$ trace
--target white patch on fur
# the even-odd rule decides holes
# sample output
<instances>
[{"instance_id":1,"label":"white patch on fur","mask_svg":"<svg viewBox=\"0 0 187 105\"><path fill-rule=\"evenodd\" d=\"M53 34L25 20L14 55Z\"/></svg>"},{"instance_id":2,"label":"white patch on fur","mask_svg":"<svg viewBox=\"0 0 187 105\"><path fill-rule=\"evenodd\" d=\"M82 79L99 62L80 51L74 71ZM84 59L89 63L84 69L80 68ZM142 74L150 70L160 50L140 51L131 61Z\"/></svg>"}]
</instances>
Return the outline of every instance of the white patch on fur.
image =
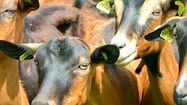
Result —
<instances>
[{"instance_id":1,"label":"white patch on fur","mask_svg":"<svg viewBox=\"0 0 187 105\"><path fill-rule=\"evenodd\" d=\"M121 21L122 17L124 8L124 4L122 0L116 0L114 1L116 16L117 14L117 19L118 25Z\"/></svg>"},{"instance_id":2,"label":"white patch on fur","mask_svg":"<svg viewBox=\"0 0 187 105\"><path fill-rule=\"evenodd\" d=\"M137 38L133 37L134 38L127 38L124 34L124 32L120 32L120 30L112 39L111 44L116 44L114 45L120 46L124 44L126 44L125 47L121 48L120 50L120 54L118 59L116 63L117 64L124 65L130 62L136 58L137 54L137 47L136 49L137 42Z\"/></svg>"},{"instance_id":3,"label":"white patch on fur","mask_svg":"<svg viewBox=\"0 0 187 105\"><path fill-rule=\"evenodd\" d=\"M186 92L185 83L187 80L186 81L186 76L181 76L181 77L178 82L179 83L175 90L176 90L177 93L181 95Z\"/></svg>"},{"instance_id":4,"label":"white patch on fur","mask_svg":"<svg viewBox=\"0 0 187 105\"><path fill-rule=\"evenodd\" d=\"M140 26L142 26L146 25L146 22L147 20L152 18L152 12L157 9L160 9L161 11L160 2L157 0L145 0L145 1L141 7L139 21L138 22Z\"/></svg>"},{"instance_id":5,"label":"white patch on fur","mask_svg":"<svg viewBox=\"0 0 187 105\"><path fill-rule=\"evenodd\" d=\"M122 65L122 66L127 64L134 60L137 56L137 52L138 53L136 49L134 52L130 54L127 58L123 59L124 58L120 56L117 62L115 63L118 65ZM123 53L120 53L121 56Z\"/></svg>"},{"instance_id":6,"label":"white patch on fur","mask_svg":"<svg viewBox=\"0 0 187 105\"><path fill-rule=\"evenodd\" d=\"M57 103L53 100L51 100L47 103L50 105L57 105Z\"/></svg>"}]
</instances>

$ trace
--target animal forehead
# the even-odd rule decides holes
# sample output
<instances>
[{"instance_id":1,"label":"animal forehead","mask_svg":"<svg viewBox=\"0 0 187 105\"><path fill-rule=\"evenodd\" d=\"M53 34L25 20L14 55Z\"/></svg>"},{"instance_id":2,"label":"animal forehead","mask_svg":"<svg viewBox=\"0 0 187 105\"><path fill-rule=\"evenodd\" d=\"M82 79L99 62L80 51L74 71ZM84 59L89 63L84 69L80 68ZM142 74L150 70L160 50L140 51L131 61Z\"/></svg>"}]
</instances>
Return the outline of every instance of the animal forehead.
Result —
<instances>
[{"instance_id":1,"label":"animal forehead","mask_svg":"<svg viewBox=\"0 0 187 105\"><path fill-rule=\"evenodd\" d=\"M77 55L88 55L89 53L89 48L87 44L82 40L80 38L70 37L67 37L63 38L54 38L50 40L47 44L45 44L43 48L46 48L46 50L54 51L62 53L65 55L72 55L72 53L75 53Z\"/></svg>"},{"instance_id":2,"label":"animal forehead","mask_svg":"<svg viewBox=\"0 0 187 105\"><path fill-rule=\"evenodd\" d=\"M152 1L150 0L134 0L134 3L136 7L140 7L147 1Z\"/></svg>"},{"instance_id":3,"label":"animal forehead","mask_svg":"<svg viewBox=\"0 0 187 105\"><path fill-rule=\"evenodd\" d=\"M116 5L116 6L120 6L115 8L117 9L116 12L118 11L117 15L119 15L116 17L120 18L121 17L121 18L126 20L127 19L128 21L129 18L127 17L134 17L134 14L135 15L137 15L137 14L140 10L142 6L145 2L147 0L119 0L119 1L117 0L115 1ZM135 16L135 17L136 19L138 17ZM121 3L119 2L120 1L121 1ZM123 4L121 4L122 2ZM121 14L122 16L120 16Z\"/></svg>"},{"instance_id":4,"label":"animal forehead","mask_svg":"<svg viewBox=\"0 0 187 105\"><path fill-rule=\"evenodd\" d=\"M17 4L18 0L0 0L0 10L3 9L7 9L7 7L13 7L17 6Z\"/></svg>"},{"instance_id":5,"label":"animal forehead","mask_svg":"<svg viewBox=\"0 0 187 105\"><path fill-rule=\"evenodd\" d=\"M122 2L123 2L125 7L133 6L137 7L136 8L141 6L145 1L150 1L148 0L122 0ZM115 1L118 2L118 0Z\"/></svg>"},{"instance_id":6,"label":"animal forehead","mask_svg":"<svg viewBox=\"0 0 187 105\"><path fill-rule=\"evenodd\" d=\"M36 25L31 26L34 27L38 26L36 27L40 26L48 24L47 25L47 26L52 25L58 25L59 23L68 22L73 22L77 21L77 19L79 15L78 11L74 8L66 6L62 4L50 4L52 5L47 4L41 7L34 13L28 16L27 17L25 23L28 24L38 24ZM39 29L40 28L36 28L38 31Z\"/></svg>"},{"instance_id":7,"label":"animal forehead","mask_svg":"<svg viewBox=\"0 0 187 105\"><path fill-rule=\"evenodd\" d=\"M122 1L124 5L124 9L131 8L133 8L138 11L142 8L149 8L149 6L154 4L157 3L161 4L164 3L169 2L166 0L120 0ZM118 0L115 1L118 2ZM152 8L151 6L150 9Z\"/></svg>"},{"instance_id":8,"label":"animal forehead","mask_svg":"<svg viewBox=\"0 0 187 105\"><path fill-rule=\"evenodd\" d=\"M152 5L151 3L158 3L158 0L146 0L142 3L141 7L144 8L150 8L151 9L153 7L148 7Z\"/></svg>"},{"instance_id":9,"label":"animal forehead","mask_svg":"<svg viewBox=\"0 0 187 105\"><path fill-rule=\"evenodd\" d=\"M75 14L72 14L76 16L77 12L76 9L66 6L65 5L60 3L61 4L50 4L52 5L47 4L43 6L37 11L36 12L35 16L37 17L38 16L46 16L55 15L59 15L56 13L61 12L61 14L65 15L66 14L67 15L73 13Z\"/></svg>"}]
</instances>

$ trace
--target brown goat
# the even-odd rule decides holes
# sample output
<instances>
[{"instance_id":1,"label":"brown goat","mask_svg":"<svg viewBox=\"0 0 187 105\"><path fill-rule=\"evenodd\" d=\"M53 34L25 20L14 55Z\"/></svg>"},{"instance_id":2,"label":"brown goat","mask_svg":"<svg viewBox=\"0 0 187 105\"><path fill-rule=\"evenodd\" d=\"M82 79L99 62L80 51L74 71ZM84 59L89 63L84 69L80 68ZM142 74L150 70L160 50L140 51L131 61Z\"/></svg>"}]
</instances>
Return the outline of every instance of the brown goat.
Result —
<instances>
[{"instance_id":1,"label":"brown goat","mask_svg":"<svg viewBox=\"0 0 187 105\"><path fill-rule=\"evenodd\" d=\"M117 59L119 55L119 51L117 47L113 45L106 45L98 48L97 46L93 45L87 45L82 39L73 37L67 37L63 38L54 38L45 44L41 45L35 52L27 47L13 44L9 42L4 41L0 41L0 45L6 46L6 48L1 48L7 55L18 60L19 56L26 52L30 52L28 56L25 60L34 58L36 63L37 69L36 69L39 73L40 79L42 83L39 90L38 94L32 102L32 105L68 105L81 105L85 104L92 105L139 105L139 96L137 82L136 77L127 69L123 67L117 66L113 64ZM11 52L12 49L16 52Z\"/></svg>"},{"instance_id":2,"label":"brown goat","mask_svg":"<svg viewBox=\"0 0 187 105\"><path fill-rule=\"evenodd\" d=\"M91 40L95 40L94 43L101 43L100 34L106 36L103 38L107 40L108 44L111 38L115 31L115 21L114 19L110 19L110 23L105 23L110 18L101 16L100 14L95 11L90 7L83 6L81 9L77 9L77 8L65 5L61 2L57 3L52 3L52 2L48 4L41 4L40 8L25 18L25 28L24 30L25 34L25 38L24 42L27 43L41 43L46 42L52 38L54 37L69 36L76 36L84 39L88 41ZM20 76L23 82L23 85L29 98L29 102L31 103L32 101L36 96L39 90L41 83L38 82L40 77L38 77L38 70L32 70L37 68L34 64L34 60L27 60L29 61L25 61L21 62L20 69ZM112 35L109 39L107 35ZM104 27L106 26L107 28Z\"/></svg>"},{"instance_id":3,"label":"brown goat","mask_svg":"<svg viewBox=\"0 0 187 105\"><path fill-rule=\"evenodd\" d=\"M175 37L172 42L173 46L173 49L176 49L175 54L176 58L178 61L180 74L177 82L175 88L174 94L174 98L177 104L184 105L186 104L186 90L187 90L185 85L186 83L186 67L185 67L187 63L186 57L187 53L187 48L186 43L187 37L187 33L186 29L187 25L187 18L185 17L174 17L170 19L164 24L156 30L152 32L145 36L146 39L149 40L157 39L157 41L159 37L160 39L158 40L164 40L161 38L160 37L160 35L163 30L168 27L173 27L173 30L170 31L172 31L171 34Z\"/></svg>"},{"instance_id":4,"label":"brown goat","mask_svg":"<svg viewBox=\"0 0 187 105\"><path fill-rule=\"evenodd\" d=\"M38 0L1 0L0 7L0 40L4 40L13 42L14 43L21 43L23 40L23 19L29 12L38 8L39 6ZM29 105L28 100L26 96L25 92L22 86L21 82L19 78L18 67L18 62L8 57L4 54L1 51L0 53L0 105Z\"/></svg>"},{"instance_id":5,"label":"brown goat","mask_svg":"<svg viewBox=\"0 0 187 105\"><path fill-rule=\"evenodd\" d=\"M116 63L116 64L121 65L125 65L137 58L142 57L146 65L144 65L142 71L147 69L147 73L148 77L145 77L147 82L144 87L141 104L148 105L174 105L175 103L173 97L173 91L175 83L178 77L178 65L174 57L173 50L170 44L163 42L150 42L143 39L144 35L149 32L154 31L155 28L164 23L167 15L173 10L177 11L174 0L134 0L136 1L128 0L116 0L115 3L117 22L117 29L116 33L112 39L111 44L117 45L120 50L120 55Z\"/></svg>"}]
</instances>

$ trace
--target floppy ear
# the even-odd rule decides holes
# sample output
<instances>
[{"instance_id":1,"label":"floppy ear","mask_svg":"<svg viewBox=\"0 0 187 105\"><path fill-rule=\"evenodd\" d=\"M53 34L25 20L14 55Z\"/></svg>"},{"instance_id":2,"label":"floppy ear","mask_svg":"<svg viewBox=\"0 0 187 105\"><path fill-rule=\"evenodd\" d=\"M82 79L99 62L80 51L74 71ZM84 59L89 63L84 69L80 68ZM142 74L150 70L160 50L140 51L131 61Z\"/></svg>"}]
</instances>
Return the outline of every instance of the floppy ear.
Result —
<instances>
[{"instance_id":1,"label":"floppy ear","mask_svg":"<svg viewBox=\"0 0 187 105\"><path fill-rule=\"evenodd\" d=\"M172 27L176 25L176 23L180 20L178 19L173 19L167 22L163 25L154 31L150 33L145 36L145 39L149 41L159 38L160 38L160 35L163 30L167 27L173 26Z\"/></svg>"},{"instance_id":2,"label":"floppy ear","mask_svg":"<svg viewBox=\"0 0 187 105\"><path fill-rule=\"evenodd\" d=\"M96 51L93 51L92 55L91 53L91 58L92 62L97 63L95 64L103 62L105 63L112 64L116 62L119 56L119 50L117 46L113 45L106 45L99 47L94 50Z\"/></svg>"},{"instance_id":3,"label":"floppy ear","mask_svg":"<svg viewBox=\"0 0 187 105\"><path fill-rule=\"evenodd\" d=\"M32 59L34 55L34 51L33 51L30 49L24 46L14 44L6 41L0 40L0 51L4 52L6 55L12 58L20 60L31 59Z\"/></svg>"},{"instance_id":4,"label":"floppy ear","mask_svg":"<svg viewBox=\"0 0 187 105\"><path fill-rule=\"evenodd\" d=\"M19 8L23 11L30 11L35 10L39 8L39 1L37 0L19 0L19 5L20 7Z\"/></svg>"}]
</instances>

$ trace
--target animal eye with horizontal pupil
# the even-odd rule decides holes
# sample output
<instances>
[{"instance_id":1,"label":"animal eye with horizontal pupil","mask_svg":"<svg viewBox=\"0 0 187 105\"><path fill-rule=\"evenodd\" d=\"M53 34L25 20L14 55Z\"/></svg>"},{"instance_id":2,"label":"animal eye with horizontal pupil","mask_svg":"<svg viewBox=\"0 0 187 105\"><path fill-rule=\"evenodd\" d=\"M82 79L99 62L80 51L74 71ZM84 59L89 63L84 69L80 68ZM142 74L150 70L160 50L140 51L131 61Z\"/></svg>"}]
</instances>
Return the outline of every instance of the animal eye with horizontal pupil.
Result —
<instances>
[{"instance_id":1,"label":"animal eye with horizontal pupil","mask_svg":"<svg viewBox=\"0 0 187 105\"><path fill-rule=\"evenodd\" d=\"M89 64L87 63L85 64L80 64L79 67L80 69L85 70L88 68Z\"/></svg>"},{"instance_id":2,"label":"animal eye with horizontal pupil","mask_svg":"<svg viewBox=\"0 0 187 105\"><path fill-rule=\"evenodd\" d=\"M10 14L13 14L17 11L12 9L8 9L3 12L6 12Z\"/></svg>"},{"instance_id":3,"label":"animal eye with horizontal pupil","mask_svg":"<svg viewBox=\"0 0 187 105\"><path fill-rule=\"evenodd\" d=\"M161 12L160 10L156 10L152 12L152 15L157 16L159 16Z\"/></svg>"}]
</instances>

